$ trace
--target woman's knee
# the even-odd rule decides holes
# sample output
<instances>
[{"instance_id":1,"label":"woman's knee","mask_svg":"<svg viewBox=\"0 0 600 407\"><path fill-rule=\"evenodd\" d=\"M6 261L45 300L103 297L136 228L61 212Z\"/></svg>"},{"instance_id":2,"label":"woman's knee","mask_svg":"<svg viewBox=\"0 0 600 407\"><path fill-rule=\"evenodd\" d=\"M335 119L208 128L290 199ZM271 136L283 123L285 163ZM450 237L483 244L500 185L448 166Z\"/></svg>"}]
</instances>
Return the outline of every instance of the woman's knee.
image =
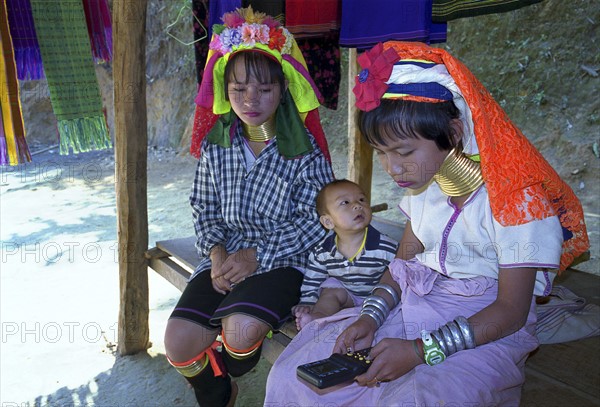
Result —
<instances>
[{"instance_id":1,"label":"woman's knee","mask_svg":"<svg viewBox=\"0 0 600 407\"><path fill-rule=\"evenodd\" d=\"M223 319L222 323L223 329L222 334L228 346L234 349L246 349L251 347L264 339L264 338L271 328L269 325L253 317L242 314L233 314Z\"/></svg>"},{"instance_id":2,"label":"woman's knee","mask_svg":"<svg viewBox=\"0 0 600 407\"><path fill-rule=\"evenodd\" d=\"M183 319L172 318L168 320L165 332L164 340L165 350L168 357L175 362L183 362L193 358L210 346L214 341L219 331L211 331L200 325Z\"/></svg>"}]
</instances>

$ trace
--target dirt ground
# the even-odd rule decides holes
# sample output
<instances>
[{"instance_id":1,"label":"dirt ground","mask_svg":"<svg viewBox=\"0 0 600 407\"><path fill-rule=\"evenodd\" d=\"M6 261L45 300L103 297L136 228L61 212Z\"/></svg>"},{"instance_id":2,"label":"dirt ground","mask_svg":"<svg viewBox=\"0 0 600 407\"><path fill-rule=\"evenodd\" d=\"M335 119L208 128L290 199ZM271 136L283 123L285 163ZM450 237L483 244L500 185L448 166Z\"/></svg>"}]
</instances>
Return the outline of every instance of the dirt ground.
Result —
<instances>
[{"instance_id":1,"label":"dirt ground","mask_svg":"<svg viewBox=\"0 0 600 407\"><path fill-rule=\"evenodd\" d=\"M119 297L116 237L114 158L112 150L61 157L51 143L32 142L30 149L36 153L32 164L0 169L0 321L2 325L0 347L0 406L5 407L44 406L195 406L192 390L166 362L162 338L167 318L180 292L150 271L150 333L152 346L146 353L125 357L115 355ZM598 147L600 116L597 94L600 64L597 40L600 8L585 0L567 2L551 0L516 12L479 18L477 26L463 20L451 25L448 44L483 81L582 201L591 244L591 260L576 267L583 271L600 275L600 192ZM155 241L192 235L191 214L187 200L196 161L183 151L153 146L148 151L148 193L149 239L151 246ZM338 177L346 176L346 106L343 96L337 112L322 110L325 131L330 140L334 169ZM253 372L239 379L240 391L237 407L261 406L269 364L263 360ZM375 162L373 180L372 204L387 203L391 208L377 216L400 221L395 207L401 194Z\"/></svg>"},{"instance_id":2,"label":"dirt ground","mask_svg":"<svg viewBox=\"0 0 600 407\"><path fill-rule=\"evenodd\" d=\"M62 156L54 149L34 156L34 163L2 171L0 208L2 252L0 294L0 316L2 327L0 370L0 403L1 407L44 406L195 406L194 396L184 379L170 367L164 356L163 335L167 319L180 293L154 272L150 271L150 333L152 346L146 353L125 357L116 356L119 285L116 252L115 188L113 151L96 152L74 156ZM195 159L179 156L173 151L150 150L149 155L148 190L149 228L150 242L193 234L187 197L195 165ZM242 392L238 406L258 406L262 404L264 382L270 364L262 362L254 371L239 381Z\"/></svg>"}]
</instances>

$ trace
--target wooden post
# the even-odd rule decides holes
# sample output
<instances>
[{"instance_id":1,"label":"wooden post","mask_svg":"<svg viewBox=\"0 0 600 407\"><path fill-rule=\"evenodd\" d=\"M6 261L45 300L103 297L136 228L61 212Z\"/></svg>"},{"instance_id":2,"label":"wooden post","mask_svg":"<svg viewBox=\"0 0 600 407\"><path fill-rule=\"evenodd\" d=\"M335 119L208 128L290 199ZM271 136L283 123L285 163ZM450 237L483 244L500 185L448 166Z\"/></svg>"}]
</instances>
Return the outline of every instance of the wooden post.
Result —
<instances>
[{"instance_id":1,"label":"wooden post","mask_svg":"<svg viewBox=\"0 0 600 407\"><path fill-rule=\"evenodd\" d=\"M362 136L358 127L358 110L355 106L355 97L352 91L355 81L354 77L358 74L357 53L356 48L349 48L348 87L348 178L360 185L370 201L373 165L373 152L371 147L366 142Z\"/></svg>"},{"instance_id":2,"label":"wooden post","mask_svg":"<svg viewBox=\"0 0 600 407\"><path fill-rule=\"evenodd\" d=\"M114 89L116 200L117 207L120 293L120 305L118 325L118 351L122 356L144 351L149 347L149 329L148 324L149 302L147 260L144 255L148 247L147 190L147 127L145 62L146 12L147 0L114 0L113 5L113 71Z\"/></svg>"}]
</instances>

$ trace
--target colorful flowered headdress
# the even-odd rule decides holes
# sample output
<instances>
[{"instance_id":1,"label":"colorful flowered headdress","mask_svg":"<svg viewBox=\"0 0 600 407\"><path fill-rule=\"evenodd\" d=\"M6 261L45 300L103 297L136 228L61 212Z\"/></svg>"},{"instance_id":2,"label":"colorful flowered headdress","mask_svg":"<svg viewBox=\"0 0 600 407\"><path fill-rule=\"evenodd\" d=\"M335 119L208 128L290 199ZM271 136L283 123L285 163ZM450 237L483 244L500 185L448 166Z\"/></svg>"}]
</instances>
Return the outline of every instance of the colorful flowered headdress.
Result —
<instances>
[{"instance_id":1,"label":"colorful flowered headdress","mask_svg":"<svg viewBox=\"0 0 600 407\"><path fill-rule=\"evenodd\" d=\"M563 228L563 251L559 271L566 269L574 259L588 250L589 243L581 205L574 193L510 119L479 80L463 64L441 48L434 48L420 43L391 41L376 46L359 57L358 61L363 69L356 78L354 90L359 110L368 111L378 107L381 99L402 99L427 102L453 101L461 112L464 134L463 139L464 153L469 154L480 154L482 174L488 190L492 212L495 219L504 226L517 225L557 215Z\"/></svg>"},{"instance_id":2,"label":"colorful flowered headdress","mask_svg":"<svg viewBox=\"0 0 600 407\"><path fill-rule=\"evenodd\" d=\"M276 20L266 14L257 12L248 7L225 13L222 18L223 24L213 25L213 34L201 85L196 100L197 107L192 147L199 146L199 142L216 124L217 128L210 132L209 140L228 146L228 135L224 136L221 143L215 135L221 128L228 129L227 116L221 119L226 123L218 124L215 115L229 116L232 112L230 102L225 98L224 79L225 66L233 53L248 50L262 52L277 60L281 64L285 78L288 82L288 88L284 96L285 103L281 104L277 112L277 144L281 154L288 158L293 158L307 153L312 147L306 133L305 126L312 133L325 156L329 160L327 144L320 122L318 112L321 96L308 71L306 63L291 33Z\"/></svg>"}]
</instances>

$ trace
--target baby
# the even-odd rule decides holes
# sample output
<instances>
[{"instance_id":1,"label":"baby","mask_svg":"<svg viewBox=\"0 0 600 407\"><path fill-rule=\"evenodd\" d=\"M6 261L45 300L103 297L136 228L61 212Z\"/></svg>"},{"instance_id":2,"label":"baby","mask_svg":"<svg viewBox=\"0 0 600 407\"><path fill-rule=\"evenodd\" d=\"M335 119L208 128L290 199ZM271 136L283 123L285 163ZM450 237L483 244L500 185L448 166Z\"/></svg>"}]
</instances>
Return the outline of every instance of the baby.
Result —
<instances>
[{"instance_id":1,"label":"baby","mask_svg":"<svg viewBox=\"0 0 600 407\"><path fill-rule=\"evenodd\" d=\"M364 298L369 295L380 279L389 262L395 258L398 242L381 233L371 225L372 215L369 202L363 190L353 182L343 179L334 181L324 186L317 195L316 208L323 226L334 233L327 236L310 254L308 266L301 289L301 300L292 310L298 331L314 319L332 315L342 309L361 305Z\"/></svg>"}]
</instances>

